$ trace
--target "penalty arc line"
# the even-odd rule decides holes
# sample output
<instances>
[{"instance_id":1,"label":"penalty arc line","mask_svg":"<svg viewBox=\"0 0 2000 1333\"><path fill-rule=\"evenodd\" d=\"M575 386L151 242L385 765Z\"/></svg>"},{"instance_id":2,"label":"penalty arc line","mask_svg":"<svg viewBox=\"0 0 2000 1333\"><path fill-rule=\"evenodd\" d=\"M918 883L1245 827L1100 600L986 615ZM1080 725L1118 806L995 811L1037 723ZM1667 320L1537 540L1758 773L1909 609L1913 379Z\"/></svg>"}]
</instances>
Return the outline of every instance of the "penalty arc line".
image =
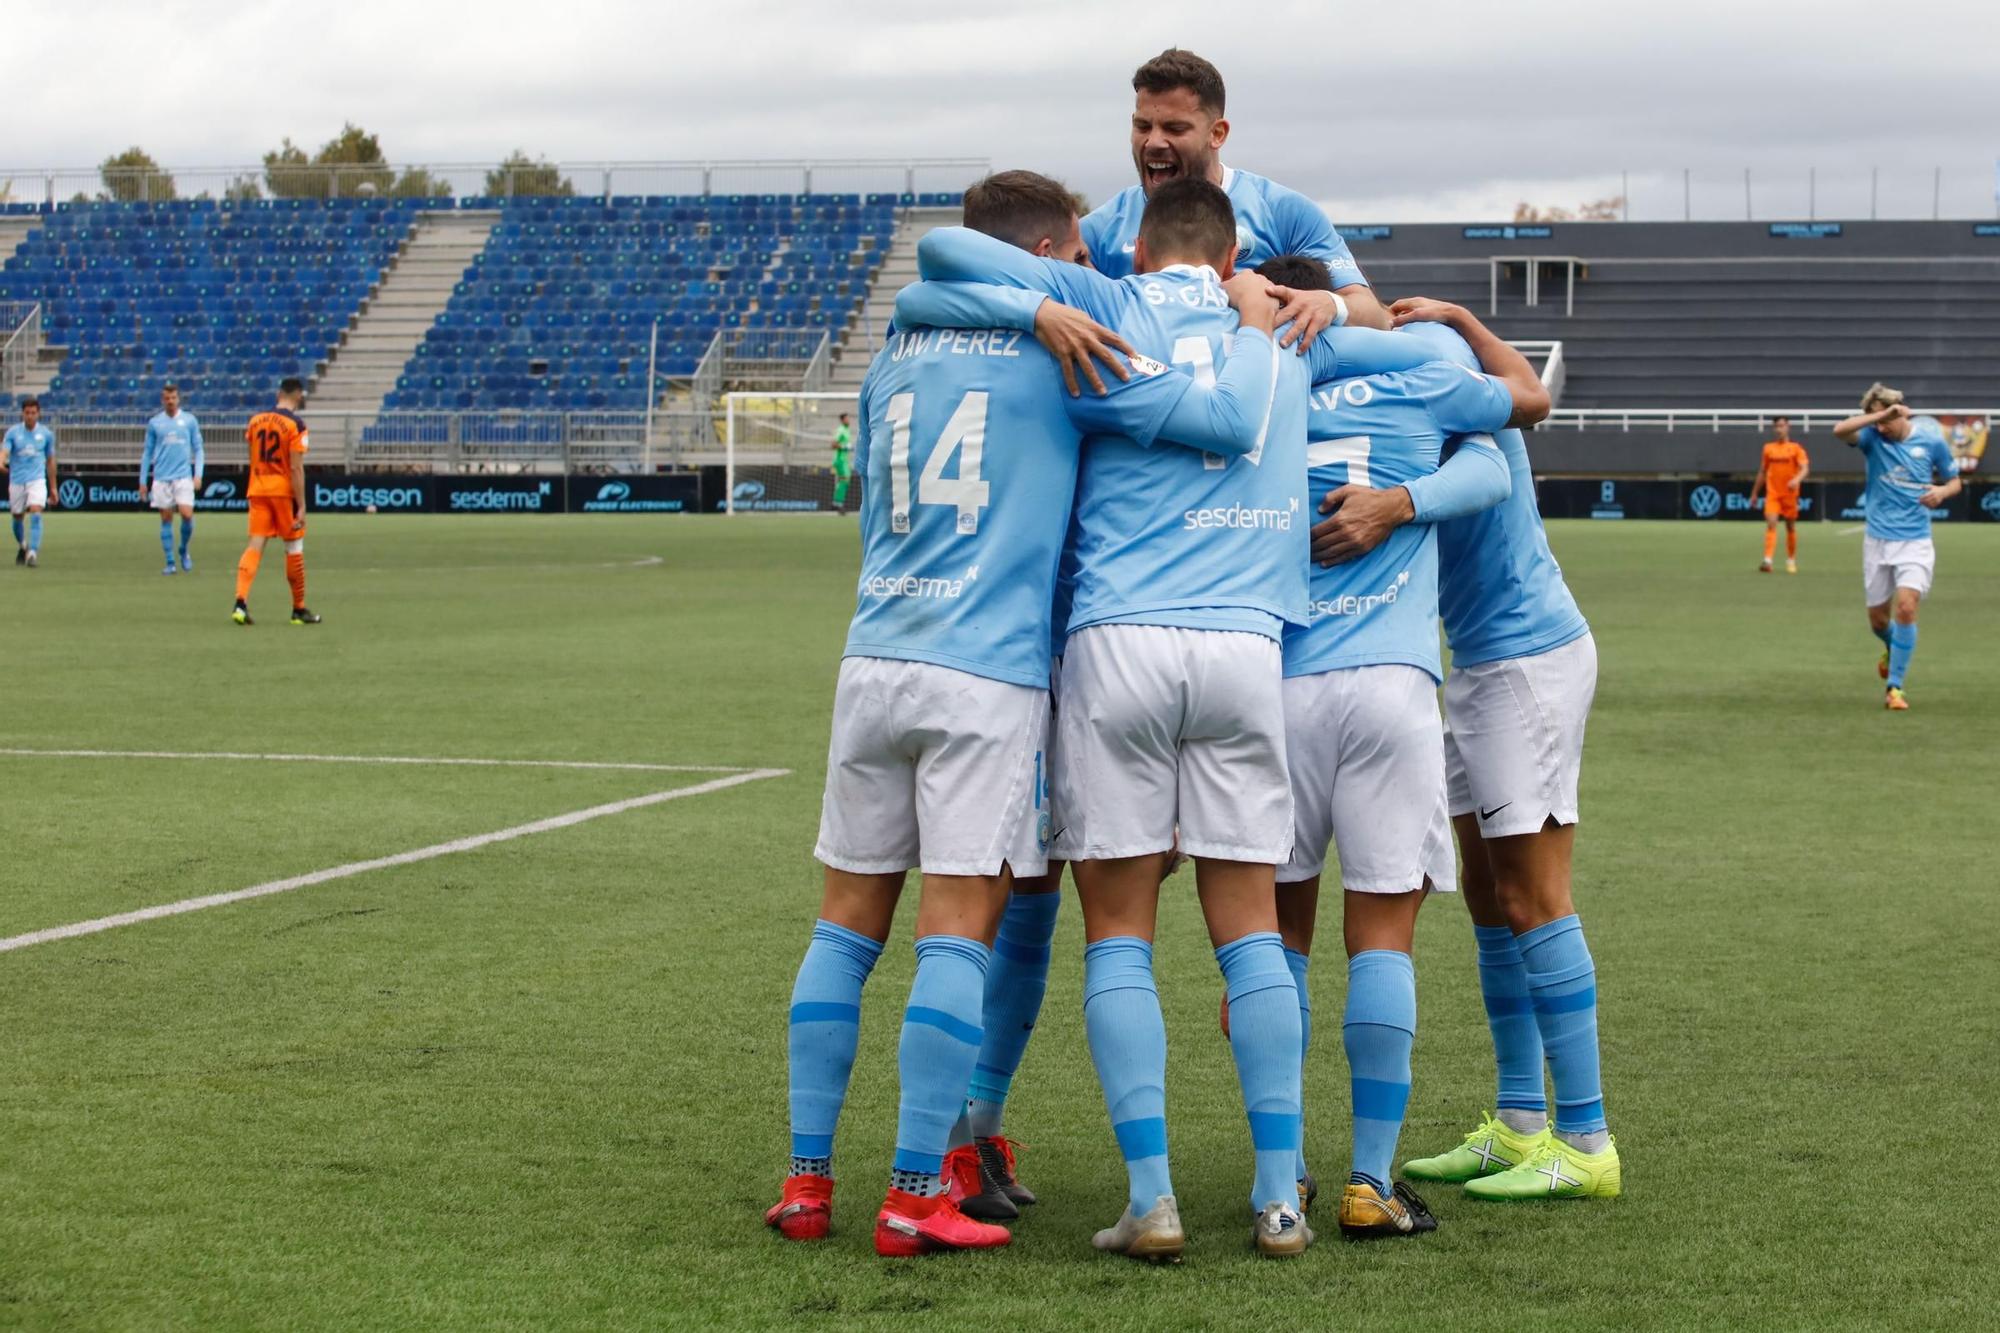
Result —
<instances>
[{"instance_id":1,"label":"penalty arc line","mask_svg":"<svg viewBox=\"0 0 2000 1333\"><path fill-rule=\"evenodd\" d=\"M563 828L668 802L789 774L787 769L755 769L695 784L590 807L512 827L453 840L387 856L342 865L232 891L196 897L0 939L0 953L45 942L73 938L140 923L291 891L382 869L421 862Z\"/></svg>"},{"instance_id":2,"label":"penalty arc line","mask_svg":"<svg viewBox=\"0 0 2000 1333\"><path fill-rule=\"evenodd\" d=\"M705 773L740 773L760 771L738 766L661 764L637 762L544 760L465 757L384 756L238 752L211 752L129 751L90 749L47 749L0 747L0 756L29 757L173 760L218 760L393 765L522 768L547 768L576 770Z\"/></svg>"}]
</instances>

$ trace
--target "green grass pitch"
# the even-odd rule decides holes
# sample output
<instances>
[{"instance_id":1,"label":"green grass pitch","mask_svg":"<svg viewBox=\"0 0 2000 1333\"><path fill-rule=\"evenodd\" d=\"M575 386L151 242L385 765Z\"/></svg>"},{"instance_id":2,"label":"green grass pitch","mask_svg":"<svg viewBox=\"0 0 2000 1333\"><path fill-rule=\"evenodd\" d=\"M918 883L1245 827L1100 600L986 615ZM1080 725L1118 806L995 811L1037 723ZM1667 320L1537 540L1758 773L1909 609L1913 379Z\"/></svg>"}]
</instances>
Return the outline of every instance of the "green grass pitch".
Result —
<instances>
[{"instance_id":1,"label":"green grass pitch","mask_svg":"<svg viewBox=\"0 0 2000 1333\"><path fill-rule=\"evenodd\" d=\"M316 517L308 550L317 628L287 626L281 562L267 559L247 632L226 623L239 523L203 519L193 577L160 578L150 521L52 514L40 570L0 569L0 747L515 758L785 768L790 775L233 905L0 954L0 1327L954 1327L989 1328L1991 1326L1996 1171L1985 1144L2000 1097L1999 927L1991 903L2000 527L1945 529L1906 715L1885 715L1861 611L1858 536L1807 524L1799 577L1756 575L1756 525L1557 524L1553 541L1601 643L1602 678L1588 746L1576 889L1600 970L1607 1103L1626 1163L1627 1196L1609 1205L1481 1206L1434 1188L1437 1235L1362 1248L1323 1238L1301 1262L1258 1262L1247 1249L1248 1140L1216 1011L1219 982L1186 878L1171 882L1158 952L1170 1034L1170 1135L1192 1248L1181 1268L1154 1270L1092 1253L1087 1238L1122 1206L1123 1178L1081 1034L1079 913L1066 904L1047 1007L1008 1114L1040 1194L1007 1252L886 1264L868 1242L893 1136L896 1028L911 969L908 912L868 991L860 1060L838 1147L841 1191L829 1244L787 1247L760 1225L785 1163L785 1003L819 892L811 857L832 687L851 597L855 531L836 519ZM9 756L0 754L0 937L263 883L706 780L704 773ZM1404 1155L1447 1147L1493 1099L1488 1048L1463 908L1440 900L1419 924L1420 1029ZM1347 1169L1340 959L1320 954L1307 1147L1323 1180Z\"/></svg>"}]
</instances>

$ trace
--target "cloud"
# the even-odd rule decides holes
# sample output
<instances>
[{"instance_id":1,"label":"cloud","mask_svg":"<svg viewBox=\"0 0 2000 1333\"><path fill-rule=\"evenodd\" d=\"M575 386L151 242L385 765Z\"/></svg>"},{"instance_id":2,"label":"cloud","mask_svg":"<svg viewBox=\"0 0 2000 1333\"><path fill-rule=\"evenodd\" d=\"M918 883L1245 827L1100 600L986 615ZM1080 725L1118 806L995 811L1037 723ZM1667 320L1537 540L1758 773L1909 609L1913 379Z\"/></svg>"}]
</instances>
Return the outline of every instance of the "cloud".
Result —
<instances>
[{"instance_id":1,"label":"cloud","mask_svg":"<svg viewBox=\"0 0 2000 1333\"><path fill-rule=\"evenodd\" d=\"M1566 205L1616 192L1628 170L1651 217L1678 213L1681 169L1695 169L1707 211L1740 206L1745 165L1773 199L1806 203L1805 172L1816 165L1833 200L1864 200L1870 163L1894 164L1912 182L1890 193L1929 208L1929 167L1947 166L1953 211L1990 210L1999 104L1981 7L1930 0L1901 4L1887 27L1878 4L1690 1L1669 9L1551 0L1505 6L1413 0L1394 6L1158 3L1141 8L1034 1L991 11L894 3L547 3L421 4L365 0L309 13L283 3L18 1L8 28L10 68L39 71L34 97L10 99L5 166L88 166L135 141L176 166L252 162L284 136L314 146L352 120L375 132L398 161L487 162L518 146L568 162L727 158L972 157L1048 170L1098 198L1130 181L1124 134L1131 68L1171 42L1207 53L1228 76L1233 137L1227 158L1325 199L1343 220L1396 220L1503 212L1519 197Z\"/></svg>"}]
</instances>

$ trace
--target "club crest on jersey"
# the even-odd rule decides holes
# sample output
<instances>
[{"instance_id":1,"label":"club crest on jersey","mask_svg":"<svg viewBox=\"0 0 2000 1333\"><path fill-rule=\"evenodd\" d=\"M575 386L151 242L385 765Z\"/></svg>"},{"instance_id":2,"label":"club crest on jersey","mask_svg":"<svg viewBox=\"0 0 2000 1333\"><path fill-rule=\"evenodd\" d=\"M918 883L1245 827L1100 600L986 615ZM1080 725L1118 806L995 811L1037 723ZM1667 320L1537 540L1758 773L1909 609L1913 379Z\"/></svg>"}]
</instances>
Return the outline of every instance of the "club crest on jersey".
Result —
<instances>
[{"instance_id":1,"label":"club crest on jersey","mask_svg":"<svg viewBox=\"0 0 2000 1333\"><path fill-rule=\"evenodd\" d=\"M1240 265L1248 263L1255 245L1255 239L1247 224L1239 219L1236 224L1236 237L1238 244L1235 256L1235 262Z\"/></svg>"}]
</instances>

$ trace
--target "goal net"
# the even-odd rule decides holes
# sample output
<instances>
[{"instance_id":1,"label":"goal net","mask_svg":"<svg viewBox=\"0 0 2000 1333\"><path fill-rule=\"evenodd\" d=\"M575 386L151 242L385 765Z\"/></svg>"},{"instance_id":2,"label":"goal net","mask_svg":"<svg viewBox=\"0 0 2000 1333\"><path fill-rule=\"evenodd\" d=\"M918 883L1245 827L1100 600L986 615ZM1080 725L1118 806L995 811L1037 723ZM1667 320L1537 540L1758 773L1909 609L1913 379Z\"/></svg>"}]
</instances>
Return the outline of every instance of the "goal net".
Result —
<instances>
[{"instance_id":1,"label":"goal net","mask_svg":"<svg viewBox=\"0 0 2000 1333\"><path fill-rule=\"evenodd\" d=\"M731 514L763 512L858 512L862 479L851 473L858 461L852 449L838 450L843 414L847 417L847 439L852 440L857 427L856 393L743 391L724 394L723 438L726 452L726 511Z\"/></svg>"}]
</instances>

